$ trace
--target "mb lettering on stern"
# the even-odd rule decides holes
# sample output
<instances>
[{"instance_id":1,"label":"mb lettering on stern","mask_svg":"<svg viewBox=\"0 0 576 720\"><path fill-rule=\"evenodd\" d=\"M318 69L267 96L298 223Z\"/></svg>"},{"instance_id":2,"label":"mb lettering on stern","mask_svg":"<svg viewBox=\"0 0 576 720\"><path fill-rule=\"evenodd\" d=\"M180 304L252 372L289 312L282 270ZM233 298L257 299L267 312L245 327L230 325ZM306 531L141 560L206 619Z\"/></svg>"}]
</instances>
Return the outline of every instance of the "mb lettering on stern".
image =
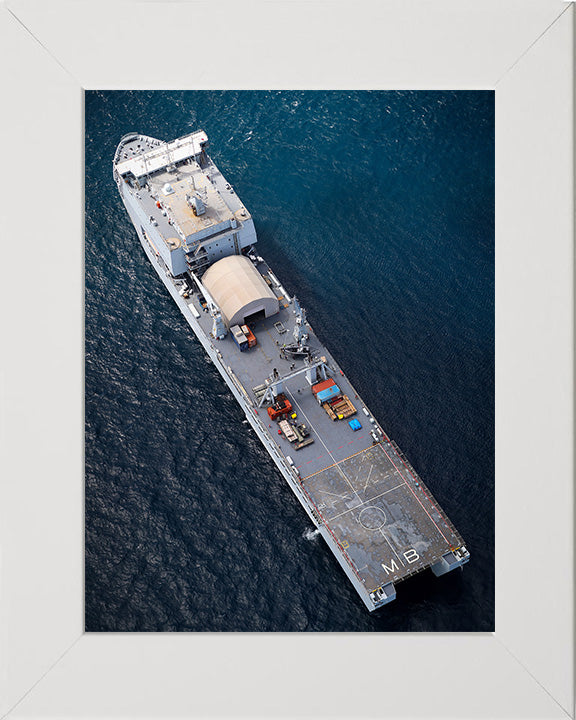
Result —
<instances>
[{"instance_id":1,"label":"mb lettering on stern","mask_svg":"<svg viewBox=\"0 0 576 720\"><path fill-rule=\"evenodd\" d=\"M415 562L420 558L416 551L412 547L402 553L407 562L411 563ZM386 565L385 563L380 563L387 574L392 574L400 569L399 567L394 559L390 559L390 565Z\"/></svg>"}]
</instances>

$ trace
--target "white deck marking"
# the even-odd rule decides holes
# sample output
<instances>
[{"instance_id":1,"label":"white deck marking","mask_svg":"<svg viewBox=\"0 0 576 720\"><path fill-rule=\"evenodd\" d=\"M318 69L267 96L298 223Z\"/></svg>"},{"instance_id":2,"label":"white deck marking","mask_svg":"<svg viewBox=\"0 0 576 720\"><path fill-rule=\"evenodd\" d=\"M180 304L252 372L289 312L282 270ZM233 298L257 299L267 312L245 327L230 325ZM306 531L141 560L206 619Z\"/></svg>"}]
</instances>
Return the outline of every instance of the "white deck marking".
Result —
<instances>
[{"instance_id":1,"label":"white deck marking","mask_svg":"<svg viewBox=\"0 0 576 720\"><path fill-rule=\"evenodd\" d=\"M404 482L396 486L385 491L378 495L368 499L361 503L361 505L358 505L328 519L330 523L331 522L336 519L348 513L359 509L363 505L367 503L372 502L380 497L407 484Z\"/></svg>"},{"instance_id":2,"label":"white deck marking","mask_svg":"<svg viewBox=\"0 0 576 720\"><path fill-rule=\"evenodd\" d=\"M339 466L339 464L322 439L322 438L315 426L308 417L292 393L287 389L285 389L285 393L287 393L298 407L303 416L305 417L309 424L315 431L320 441L325 448L328 454L334 462L334 466L337 468L348 484L360 503L362 502L357 492L346 475Z\"/></svg>"},{"instance_id":3,"label":"white deck marking","mask_svg":"<svg viewBox=\"0 0 576 720\"><path fill-rule=\"evenodd\" d=\"M362 502L358 493L353 486L345 472L344 472L340 466L340 462L335 465L336 468L340 473L348 484L360 503Z\"/></svg>"},{"instance_id":4,"label":"white deck marking","mask_svg":"<svg viewBox=\"0 0 576 720\"><path fill-rule=\"evenodd\" d=\"M335 493L327 492L329 491L317 489L316 491L323 494L327 494L339 498L343 500L348 499L352 499L348 494L344 495L340 495Z\"/></svg>"},{"instance_id":5,"label":"white deck marking","mask_svg":"<svg viewBox=\"0 0 576 720\"><path fill-rule=\"evenodd\" d=\"M385 534L381 528L379 531L380 533L384 538L389 546L403 566L405 567L405 564L400 557L396 551L392 546L388 538Z\"/></svg>"},{"instance_id":6,"label":"white deck marking","mask_svg":"<svg viewBox=\"0 0 576 720\"><path fill-rule=\"evenodd\" d=\"M365 493L367 488L374 465L372 464L370 468L366 482L363 489L363 493Z\"/></svg>"}]
</instances>

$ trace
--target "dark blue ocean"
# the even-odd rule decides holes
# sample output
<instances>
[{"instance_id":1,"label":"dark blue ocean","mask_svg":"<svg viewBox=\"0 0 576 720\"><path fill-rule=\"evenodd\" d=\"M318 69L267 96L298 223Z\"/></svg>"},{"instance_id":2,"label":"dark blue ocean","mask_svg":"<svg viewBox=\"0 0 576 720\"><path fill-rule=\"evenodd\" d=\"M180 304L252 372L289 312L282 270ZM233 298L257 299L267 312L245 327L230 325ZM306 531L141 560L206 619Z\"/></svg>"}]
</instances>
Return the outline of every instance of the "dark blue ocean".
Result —
<instances>
[{"instance_id":1,"label":"dark blue ocean","mask_svg":"<svg viewBox=\"0 0 576 720\"><path fill-rule=\"evenodd\" d=\"M490 631L494 630L494 94L490 92L264 92L242 91L196 92L86 92L85 99L85 415L86 423L85 546L85 623L87 631ZM167 141L200 128L208 132L212 157L255 217L259 248L290 294L297 293L317 334L329 346L388 434L399 444L466 541L472 557L466 568L436 579L429 570L397 586L397 601L370 615L321 538L311 536L312 525L243 415L145 256L112 179L112 157L121 135L135 130Z\"/></svg>"}]
</instances>

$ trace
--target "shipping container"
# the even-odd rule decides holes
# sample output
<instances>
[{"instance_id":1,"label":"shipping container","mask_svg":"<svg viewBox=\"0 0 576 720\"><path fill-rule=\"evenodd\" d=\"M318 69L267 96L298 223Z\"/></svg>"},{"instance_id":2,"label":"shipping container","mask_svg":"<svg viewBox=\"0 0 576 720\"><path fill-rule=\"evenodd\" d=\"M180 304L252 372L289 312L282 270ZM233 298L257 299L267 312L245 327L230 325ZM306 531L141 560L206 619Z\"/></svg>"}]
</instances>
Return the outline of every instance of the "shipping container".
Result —
<instances>
[{"instance_id":1,"label":"shipping container","mask_svg":"<svg viewBox=\"0 0 576 720\"><path fill-rule=\"evenodd\" d=\"M333 385L316 393L316 398L320 404L327 402L333 399L338 397L341 393L340 388L334 383Z\"/></svg>"},{"instance_id":2,"label":"shipping container","mask_svg":"<svg viewBox=\"0 0 576 720\"><path fill-rule=\"evenodd\" d=\"M230 332L234 340L238 346L241 351L248 349L248 340L246 336L242 331L238 325L230 327Z\"/></svg>"},{"instance_id":3,"label":"shipping container","mask_svg":"<svg viewBox=\"0 0 576 720\"><path fill-rule=\"evenodd\" d=\"M256 346L257 342L256 338L254 334L248 325L242 325L241 328L242 331L245 335L248 341L249 348Z\"/></svg>"},{"instance_id":4,"label":"shipping container","mask_svg":"<svg viewBox=\"0 0 576 720\"><path fill-rule=\"evenodd\" d=\"M333 379L330 378L315 384L311 388L315 396L319 392L328 388L336 384Z\"/></svg>"}]
</instances>

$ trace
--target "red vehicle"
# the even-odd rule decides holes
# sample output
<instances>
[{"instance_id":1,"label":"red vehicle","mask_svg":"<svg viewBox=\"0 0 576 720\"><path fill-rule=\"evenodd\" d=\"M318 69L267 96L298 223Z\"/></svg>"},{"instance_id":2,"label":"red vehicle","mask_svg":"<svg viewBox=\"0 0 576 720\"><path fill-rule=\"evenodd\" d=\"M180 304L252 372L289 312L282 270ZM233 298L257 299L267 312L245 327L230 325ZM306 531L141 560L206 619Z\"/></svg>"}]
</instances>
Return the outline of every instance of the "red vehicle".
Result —
<instances>
[{"instance_id":1,"label":"red vehicle","mask_svg":"<svg viewBox=\"0 0 576 720\"><path fill-rule=\"evenodd\" d=\"M276 398L275 403L271 406L267 408L268 415L272 420L276 420L276 419L285 415L292 411L292 406L290 402L283 394L279 394Z\"/></svg>"}]
</instances>

